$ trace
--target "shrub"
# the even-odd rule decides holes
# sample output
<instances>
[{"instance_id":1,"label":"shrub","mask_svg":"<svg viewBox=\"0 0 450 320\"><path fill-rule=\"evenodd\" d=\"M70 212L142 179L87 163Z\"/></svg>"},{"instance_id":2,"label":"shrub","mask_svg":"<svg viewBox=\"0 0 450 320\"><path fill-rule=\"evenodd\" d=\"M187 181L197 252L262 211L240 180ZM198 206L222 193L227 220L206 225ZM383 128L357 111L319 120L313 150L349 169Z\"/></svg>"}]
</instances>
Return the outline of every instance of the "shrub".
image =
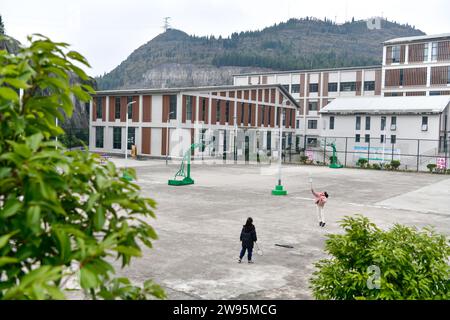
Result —
<instances>
[{"instance_id":1,"label":"shrub","mask_svg":"<svg viewBox=\"0 0 450 320\"><path fill-rule=\"evenodd\" d=\"M427 165L427 167L431 174L434 170L435 170L437 166L436 164L431 164L431 163Z\"/></svg>"},{"instance_id":2,"label":"shrub","mask_svg":"<svg viewBox=\"0 0 450 320\"><path fill-rule=\"evenodd\" d=\"M394 170L398 170L398 168L399 168L401 164L399 160L392 160L390 164L392 169Z\"/></svg>"},{"instance_id":3,"label":"shrub","mask_svg":"<svg viewBox=\"0 0 450 320\"><path fill-rule=\"evenodd\" d=\"M358 158L357 164L356 162L357 166L359 166L361 168L365 168L367 163L368 163L368 160L364 158L360 158L359 160Z\"/></svg>"},{"instance_id":4,"label":"shrub","mask_svg":"<svg viewBox=\"0 0 450 320\"><path fill-rule=\"evenodd\" d=\"M449 239L430 228L426 228L422 230L397 224L388 231L383 231L378 228L365 217L359 215L355 217L345 217L340 223L346 233L329 235L324 249L333 257L315 263L316 269L310 282L315 298L320 299L441 299L450 299L450 267L447 262L450 255Z\"/></svg>"},{"instance_id":5,"label":"shrub","mask_svg":"<svg viewBox=\"0 0 450 320\"><path fill-rule=\"evenodd\" d=\"M300 162L303 164L307 164L305 163L309 160L308 156L303 155L301 156L300 157Z\"/></svg>"},{"instance_id":6,"label":"shrub","mask_svg":"<svg viewBox=\"0 0 450 320\"><path fill-rule=\"evenodd\" d=\"M374 163L373 165L372 163L372 168L376 170L381 170L381 168L380 164Z\"/></svg>"},{"instance_id":7,"label":"shrub","mask_svg":"<svg viewBox=\"0 0 450 320\"><path fill-rule=\"evenodd\" d=\"M89 66L84 57L75 51L69 51L66 43L55 43L42 36L27 37L31 46L21 48L17 55L9 54L5 51L0 51L0 265L0 299L64 299L63 286L68 277L79 276L80 287L93 299L145 299L151 295L161 298L165 297L163 290L148 280L142 287L132 285L127 278L117 278L113 276L115 269L107 259L114 256L121 261L122 268L130 264L132 258L141 256L141 244L150 248L157 237L155 230L145 221L154 216L155 201L140 196L140 187L126 180L111 162L102 165L98 156L85 151L68 151L60 141L56 141L54 137L64 134L64 130L55 125L55 118L63 119L63 112L70 117L73 110L72 95L81 101L89 101L94 90L87 84L90 80L83 70L74 64ZM74 74L79 78L79 82L72 81L68 74ZM23 98L19 98L19 89L23 89ZM128 169L128 173L135 177L135 171Z\"/></svg>"}]
</instances>

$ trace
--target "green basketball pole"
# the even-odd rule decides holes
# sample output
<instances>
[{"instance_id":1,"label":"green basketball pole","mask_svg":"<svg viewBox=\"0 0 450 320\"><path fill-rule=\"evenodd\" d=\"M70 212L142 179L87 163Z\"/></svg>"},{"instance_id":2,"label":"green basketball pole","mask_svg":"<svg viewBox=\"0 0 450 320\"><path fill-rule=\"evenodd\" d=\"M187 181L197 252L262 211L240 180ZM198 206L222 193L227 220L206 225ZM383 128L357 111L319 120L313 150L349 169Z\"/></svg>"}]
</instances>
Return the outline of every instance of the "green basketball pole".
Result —
<instances>
[{"instance_id":1,"label":"green basketball pole","mask_svg":"<svg viewBox=\"0 0 450 320\"><path fill-rule=\"evenodd\" d=\"M278 170L278 185L275 186L275 189L272 190L272 195L279 196L283 195L287 195L287 190L284 190L282 185L281 182L281 175L282 155L282 132L283 122L284 112L281 112L280 126L279 143L279 149ZM283 107L284 105L284 101L283 101Z\"/></svg>"}]
</instances>

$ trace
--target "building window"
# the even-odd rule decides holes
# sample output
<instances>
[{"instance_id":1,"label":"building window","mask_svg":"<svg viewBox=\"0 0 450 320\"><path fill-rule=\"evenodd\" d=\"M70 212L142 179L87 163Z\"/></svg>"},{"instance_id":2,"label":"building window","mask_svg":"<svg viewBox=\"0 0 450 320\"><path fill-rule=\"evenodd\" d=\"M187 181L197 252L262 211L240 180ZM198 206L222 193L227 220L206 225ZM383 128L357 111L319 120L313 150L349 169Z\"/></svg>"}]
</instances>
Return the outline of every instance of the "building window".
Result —
<instances>
[{"instance_id":1,"label":"building window","mask_svg":"<svg viewBox=\"0 0 450 320\"><path fill-rule=\"evenodd\" d=\"M202 119L205 123L206 121L206 99L202 99Z\"/></svg>"},{"instance_id":2,"label":"building window","mask_svg":"<svg viewBox=\"0 0 450 320\"><path fill-rule=\"evenodd\" d=\"M291 93L299 93L300 91L300 84L292 84L291 87Z\"/></svg>"},{"instance_id":3,"label":"building window","mask_svg":"<svg viewBox=\"0 0 450 320\"><path fill-rule=\"evenodd\" d=\"M242 125L244 117L244 112L245 108L244 107L245 103L241 103L241 110L240 119L239 121Z\"/></svg>"},{"instance_id":4,"label":"building window","mask_svg":"<svg viewBox=\"0 0 450 320\"><path fill-rule=\"evenodd\" d=\"M428 129L428 116L423 116L422 119L422 131L427 131Z\"/></svg>"},{"instance_id":5,"label":"building window","mask_svg":"<svg viewBox=\"0 0 450 320\"><path fill-rule=\"evenodd\" d=\"M128 133L127 138L128 140L127 145L127 149L130 150L131 150L132 145L136 144L135 143L135 128L133 127L128 127Z\"/></svg>"},{"instance_id":6,"label":"building window","mask_svg":"<svg viewBox=\"0 0 450 320\"><path fill-rule=\"evenodd\" d=\"M192 103L193 97L191 96L187 96L186 99L186 120L192 120Z\"/></svg>"},{"instance_id":7,"label":"building window","mask_svg":"<svg viewBox=\"0 0 450 320\"><path fill-rule=\"evenodd\" d=\"M288 93L289 91L289 84L285 84L281 86L284 88Z\"/></svg>"},{"instance_id":8,"label":"building window","mask_svg":"<svg viewBox=\"0 0 450 320\"><path fill-rule=\"evenodd\" d=\"M398 71L400 72L399 79L399 85L402 86L404 85L404 71L405 70L401 69Z\"/></svg>"},{"instance_id":9,"label":"building window","mask_svg":"<svg viewBox=\"0 0 450 320\"><path fill-rule=\"evenodd\" d=\"M266 148L269 152L271 149L271 131L267 131L267 142L266 140L267 148Z\"/></svg>"},{"instance_id":10,"label":"building window","mask_svg":"<svg viewBox=\"0 0 450 320\"><path fill-rule=\"evenodd\" d=\"M396 129L396 118L397 120L396 116L392 116L391 119L391 130L395 131Z\"/></svg>"},{"instance_id":11,"label":"building window","mask_svg":"<svg viewBox=\"0 0 450 320\"><path fill-rule=\"evenodd\" d=\"M434 62L438 60L438 42L433 42L432 45L432 47L431 60Z\"/></svg>"},{"instance_id":12,"label":"building window","mask_svg":"<svg viewBox=\"0 0 450 320\"><path fill-rule=\"evenodd\" d=\"M132 98L133 97L129 96L127 98L127 105L128 119L132 119L132 106L131 101L132 103Z\"/></svg>"},{"instance_id":13,"label":"building window","mask_svg":"<svg viewBox=\"0 0 450 320\"><path fill-rule=\"evenodd\" d=\"M392 63L400 63L400 47L399 45L397 46L393 46L392 48L392 52L391 56L392 60Z\"/></svg>"},{"instance_id":14,"label":"building window","mask_svg":"<svg viewBox=\"0 0 450 320\"><path fill-rule=\"evenodd\" d=\"M252 116L252 106L250 103L248 106L248 123L251 124Z\"/></svg>"},{"instance_id":15,"label":"building window","mask_svg":"<svg viewBox=\"0 0 450 320\"><path fill-rule=\"evenodd\" d=\"M114 127L113 130L113 149L121 149L121 145L122 139L121 134L122 136L122 128L120 127Z\"/></svg>"},{"instance_id":16,"label":"building window","mask_svg":"<svg viewBox=\"0 0 450 320\"><path fill-rule=\"evenodd\" d=\"M262 114L261 117L261 122L262 126L264 126L265 120L265 106L262 106L261 109Z\"/></svg>"},{"instance_id":17,"label":"building window","mask_svg":"<svg viewBox=\"0 0 450 320\"><path fill-rule=\"evenodd\" d=\"M450 66L448 67L447 68L447 84L450 84Z\"/></svg>"},{"instance_id":18,"label":"building window","mask_svg":"<svg viewBox=\"0 0 450 320\"><path fill-rule=\"evenodd\" d=\"M225 118L228 123L231 123L230 116L230 102L228 101L226 101L225 117Z\"/></svg>"},{"instance_id":19,"label":"building window","mask_svg":"<svg viewBox=\"0 0 450 320\"><path fill-rule=\"evenodd\" d=\"M120 119L121 109L120 97L115 97L115 119Z\"/></svg>"},{"instance_id":20,"label":"building window","mask_svg":"<svg viewBox=\"0 0 450 320\"><path fill-rule=\"evenodd\" d=\"M282 110L283 114L283 120L282 125L285 126L286 126L286 109L284 109Z\"/></svg>"},{"instance_id":21,"label":"building window","mask_svg":"<svg viewBox=\"0 0 450 320\"><path fill-rule=\"evenodd\" d=\"M296 128L299 129L300 129L300 121L298 120L296 120Z\"/></svg>"},{"instance_id":22,"label":"building window","mask_svg":"<svg viewBox=\"0 0 450 320\"><path fill-rule=\"evenodd\" d=\"M371 119L368 115L365 119L365 130L370 130L371 124Z\"/></svg>"},{"instance_id":23,"label":"building window","mask_svg":"<svg viewBox=\"0 0 450 320\"><path fill-rule=\"evenodd\" d=\"M169 113L170 111L169 118L170 120L178 118L177 117L177 96L175 95L171 95L169 101Z\"/></svg>"},{"instance_id":24,"label":"building window","mask_svg":"<svg viewBox=\"0 0 450 320\"><path fill-rule=\"evenodd\" d=\"M355 137L355 142L358 143L360 142L360 134L356 134Z\"/></svg>"},{"instance_id":25,"label":"building window","mask_svg":"<svg viewBox=\"0 0 450 320\"><path fill-rule=\"evenodd\" d=\"M384 131L386 127L386 118L387 117L383 116L381 118L381 131Z\"/></svg>"},{"instance_id":26,"label":"building window","mask_svg":"<svg viewBox=\"0 0 450 320\"><path fill-rule=\"evenodd\" d=\"M384 143L385 141L385 136L383 133L380 137L380 143Z\"/></svg>"},{"instance_id":27,"label":"building window","mask_svg":"<svg viewBox=\"0 0 450 320\"><path fill-rule=\"evenodd\" d=\"M423 62L429 61L428 60L428 53L429 49L428 51L429 47L428 49L428 43L425 43L424 46L423 58Z\"/></svg>"},{"instance_id":28,"label":"building window","mask_svg":"<svg viewBox=\"0 0 450 320\"><path fill-rule=\"evenodd\" d=\"M272 107L268 107L268 123L269 127L271 123L271 113Z\"/></svg>"},{"instance_id":29,"label":"building window","mask_svg":"<svg viewBox=\"0 0 450 320\"><path fill-rule=\"evenodd\" d=\"M370 143L370 134L365 134L365 143Z\"/></svg>"},{"instance_id":30,"label":"building window","mask_svg":"<svg viewBox=\"0 0 450 320\"><path fill-rule=\"evenodd\" d=\"M338 87L338 84L336 83L328 83L328 91L331 92L337 92L338 90L337 91Z\"/></svg>"},{"instance_id":31,"label":"building window","mask_svg":"<svg viewBox=\"0 0 450 320\"><path fill-rule=\"evenodd\" d=\"M317 129L317 120L308 120L308 129Z\"/></svg>"},{"instance_id":32,"label":"building window","mask_svg":"<svg viewBox=\"0 0 450 320\"><path fill-rule=\"evenodd\" d=\"M220 105L220 100L217 100L216 103L216 122L220 122L220 112L221 114Z\"/></svg>"},{"instance_id":33,"label":"building window","mask_svg":"<svg viewBox=\"0 0 450 320\"><path fill-rule=\"evenodd\" d=\"M96 148L103 148L104 146L104 127L96 127L96 136L95 144Z\"/></svg>"},{"instance_id":34,"label":"building window","mask_svg":"<svg viewBox=\"0 0 450 320\"><path fill-rule=\"evenodd\" d=\"M375 89L375 81L365 81L364 84L364 91L374 91Z\"/></svg>"},{"instance_id":35,"label":"building window","mask_svg":"<svg viewBox=\"0 0 450 320\"><path fill-rule=\"evenodd\" d=\"M318 84L309 84L309 91L310 93L314 93L318 92Z\"/></svg>"},{"instance_id":36,"label":"building window","mask_svg":"<svg viewBox=\"0 0 450 320\"><path fill-rule=\"evenodd\" d=\"M361 130L361 118L360 116L356 116L356 125L355 129L357 130Z\"/></svg>"},{"instance_id":37,"label":"building window","mask_svg":"<svg viewBox=\"0 0 450 320\"><path fill-rule=\"evenodd\" d=\"M394 144L396 143L396 135L391 135L391 143Z\"/></svg>"},{"instance_id":38,"label":"building window","mask_svg":"<svg viewBox=\"0 0 450 320\"><path fill-rule=\"evenodd\" d=\"M308 107L309 111L317 111L318 109L318 102L309 102Z\"/></svg>"},{"instance_id":39,"label":"building window","mask_svg":"<svg viewBox=\"0 0 450 320\"><path fill-rule=\"evenodd\" d=\"M340 85L340 91L345 92L357 91L356 90L356 82L342 82Z\"/></svg>"},{"instance_id":40,"label":"building window","mask_svg":"<svg viewBox=\"0 0 450 320\"><path fill-rule=\"evenodd\" d=\"M336 117L332 116L330 118L329 128L330 130L334 130L335 118Z\"/></svg>"},{"instance_id":41,"label":"building window","mask_svg":"<svg viewBox=\"0 0 450 320\"><path fill-rule=\"evenodd\" d=\"M103 115L102 101L102 97L97 97L96 110L96 117L97 119L101 119Z\"/></svg>"}]
</instances>

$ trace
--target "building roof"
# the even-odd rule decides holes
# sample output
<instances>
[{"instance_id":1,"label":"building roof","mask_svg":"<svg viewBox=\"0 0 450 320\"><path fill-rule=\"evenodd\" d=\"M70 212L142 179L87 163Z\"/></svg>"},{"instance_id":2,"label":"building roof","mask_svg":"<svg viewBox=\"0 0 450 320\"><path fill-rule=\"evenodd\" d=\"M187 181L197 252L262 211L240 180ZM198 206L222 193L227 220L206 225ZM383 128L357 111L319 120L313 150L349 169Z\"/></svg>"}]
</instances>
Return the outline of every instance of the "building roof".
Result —
<instances>
[{"instance_id":1,"label":"building roof","mask_svg":"<svg viewBox=\"0 0 450 320\"><path fill-rule=\"evenodd\" d=\"M397 38L388 40L384 42L385 45L401 43L415 42L419 42L429 40L437 40L450 39L450 33L442 33L444 34L426 35L421 36L405 37Z\"/></svg>"},{"instance_id":2,"label":"building roof","mask_svg":"<svg viewBox=\"0 0 450 320\"><path fill-rule=\"evenodd\" d=\"M293 70L281 71L271 71L261 72L247 73L235 74L231 75L234 77L243 76L247 76L270 75L280 74L303 73L310 73L330 71L332 72L335 71L349 71L373 69L380 69L383 67L380 65L374 65L372 66L366 66L348 67L332 68L310 69Z\"/></svg>"},{"instance_id":3,"label":"building roof","mask_svg":"<svg viewBox=\"0 0 450 320\"><path fill-rule=\"evenodd\" d=\"M346 114L365 113L378 114L387 113L406 114L429 113L441 113L450 103L450 96L421 96L419 97L414 96L410 97L360 97L338 98L329 103L327 106L320 111L323 114Z\"/></svg>"},{"instance_id":4,"label":"building roof","mask_svg":"<svg viewBox=\"0 0 450 320\"><path fill-rule=\"evenodd\" d=\"M233 85L211 86L193 87L171 88L159 88L137 89L126 89L104 90L98 91L92 96L115 96L128 95L151 94L176 94L184 92L214 91L248 90L252 90L268 88L276 88L280 90L292 104L294 107L300 108L299 104L283 86L279 84L264 84L259 85L238 85L240 86Z\"/></svg>"}]
</instances>

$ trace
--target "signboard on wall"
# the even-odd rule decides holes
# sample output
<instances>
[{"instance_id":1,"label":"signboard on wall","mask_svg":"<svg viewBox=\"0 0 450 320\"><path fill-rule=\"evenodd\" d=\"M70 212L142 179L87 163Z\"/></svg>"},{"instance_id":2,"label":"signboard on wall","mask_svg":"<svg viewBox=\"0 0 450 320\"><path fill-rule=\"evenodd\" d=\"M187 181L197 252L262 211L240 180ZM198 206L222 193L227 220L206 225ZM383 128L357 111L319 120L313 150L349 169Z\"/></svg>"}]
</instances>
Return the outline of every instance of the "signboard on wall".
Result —
<instances>
[{"instance_id":1,"label":"signboard on wall","mask_svg":"<svg viewBox=\"0 0 450 320\"><path fill-rule=\"evenodd\" d=\"M437 162L436 162L438 170L439 169L446 169L447 167L447 163L446 158L437 158Z\"/></svg>"},{"instance_id":2,"label":"signboard on wall","mask_svg":"<svg viewBox=\"0 0 450 320\"><path fill-rule=\"evenodd\" d=\"M353 150L353 157L356 161L361 158L367 159L368 153L370 152L370 156L368 160L371 161L386 161L390 162L392 160L400 160L401 150L397 148L391 149L393 148L377 147L370 147L370 149L366 146L354 146L352 152Z\"/></svg>"}]
</instances>

